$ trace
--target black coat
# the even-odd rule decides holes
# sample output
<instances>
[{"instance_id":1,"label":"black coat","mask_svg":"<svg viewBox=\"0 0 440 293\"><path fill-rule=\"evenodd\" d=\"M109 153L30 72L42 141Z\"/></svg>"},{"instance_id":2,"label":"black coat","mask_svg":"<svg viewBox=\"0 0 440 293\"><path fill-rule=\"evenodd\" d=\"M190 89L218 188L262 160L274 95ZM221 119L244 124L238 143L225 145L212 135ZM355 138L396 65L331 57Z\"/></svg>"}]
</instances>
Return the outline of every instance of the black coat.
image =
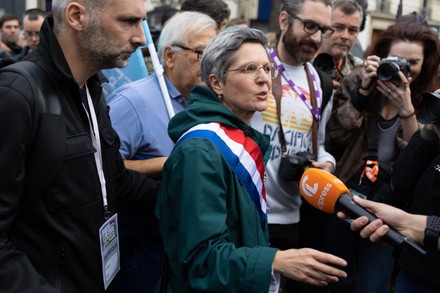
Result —
<instances>
[{"instance_id":1,"label":"black coat","mask_svg":"<svg viewBox=\"0 0 440 293\"><path fill-rule=\"evenodd\" d=\"M408 145L403 149L398 158L395 166L392 178L395 193L406 205L405 209L412 214L433 215L440 216L440 159L439 140L437 136L431 132L422 129L414 134ZM401 269L414 276L431 284L440 288L440 272L439 268L440 260L440 250L432 250L425 256L421 256L410 251L402 251L399 261Z\"/></svg>"},{"instance_id":2,"label":"black coat","mask_svg":"<svg viewBox=\"0 0 440 293\"><path fill-rule=\"evenodd\" d=\"M89 122L81 101L81 92L73 77L59 45L52 31L53 19L48 17L41 28L40 45L26 59L36 63L47 70L55 80L46 87L57 86L62 93L60 100L66 137L56 138L65 140L63 160L54 178L43 194L34 197L30 205L23 196L26 178L33 174L26 174L26 164L31 148L34 118L35 112L33 106L34 97L28 82L22 77L13 73L3 73L0 78L0 200L0 292L104 292L100 253L99 228L104 222L103 200L94 157L95 149L90 138L90 129ZM119 138L111 126L107 108L101 97L100 79L95 75L87 81L98 120L109 209L113 212L117 210L116 200L134 201L151 207L152 213L160 183L135 172L127 171L119 154Z\"/></svg>"}]
</instances>

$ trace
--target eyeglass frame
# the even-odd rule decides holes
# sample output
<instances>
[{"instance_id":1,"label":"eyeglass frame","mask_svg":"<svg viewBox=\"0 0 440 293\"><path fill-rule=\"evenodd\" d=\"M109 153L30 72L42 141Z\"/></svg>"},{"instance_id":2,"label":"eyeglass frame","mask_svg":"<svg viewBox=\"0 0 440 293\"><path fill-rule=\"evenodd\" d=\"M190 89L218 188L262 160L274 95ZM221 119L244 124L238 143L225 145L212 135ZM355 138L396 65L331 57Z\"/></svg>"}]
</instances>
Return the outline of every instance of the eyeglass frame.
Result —
<instances>
[{"instance_id":1,"label":"eyeglass frame","mask_svg":"<svg viewBox=\"0 0 440 293\"><path fill-rule=\"evenodd\" d=\"M29 38L34 37L38 37L39 39L40 35L40 31L37 32L33 31L24 31L24 35Z\"/></svg>"},{"instance_id":2,"label":"eyeglass frame","mask_svg":"<svg viewBox=\"0 0 440 293\"><path fill-rule=\"evenodd\" d=\"M327 39L331 37L335 31L332 27L328 26L321 26L316 22L312 20L307 19L303 19L300 17L294 14L292 14L286 11L293 19L296 19L302 22L304 26L303 27L304 32L305 32L311 35L315 34L318 31L322 32L321 33L321 37L325 39ZM314 32L306 30L306 27L308 24L312 24L316 26L316 30ZM326 32L327 31L331 31L331 32L327 37Z\"/></svg>"},{"instance_id":3,"label":"eyeglass frame","mask_svg":"<svg viewBox=\"0 0 440 293\"><path fill-rule=\"evenodd\" d=\"M260 69L263 69L266 75L267 76L272 80L276 78L277 77L279 73L279 69L277 65L273 63L267 63L266 65L262 66L258 67L258 66L256 63L252 62L248 63L244 66L245 67L239 68L226 70L226 72L235 71L239 71L240 73L244 73L244 74L249 76L246 69L250 64L252 64L256 65L257 69L256 71L256 75L250 79L254 80L260 77ZM274 71L274 75L273 77L268 75L264 69L265 66L266 66L269 65L276 71Z\"/></svg>"},{"instance_id":4,"label":"eyeglass frame","mask_svg":"<svg viewBox=\"0 0 440 293\"><path fill-rule=\"evenodd\" d=\"M201 49L193 49L182 45L176 44L171 45L171 46L180 48L180 49L184 50L191 51L197 55L197 61L198 63L201 59L204 52L204 49L200 50Z\"/></svg>"}]
</instances>

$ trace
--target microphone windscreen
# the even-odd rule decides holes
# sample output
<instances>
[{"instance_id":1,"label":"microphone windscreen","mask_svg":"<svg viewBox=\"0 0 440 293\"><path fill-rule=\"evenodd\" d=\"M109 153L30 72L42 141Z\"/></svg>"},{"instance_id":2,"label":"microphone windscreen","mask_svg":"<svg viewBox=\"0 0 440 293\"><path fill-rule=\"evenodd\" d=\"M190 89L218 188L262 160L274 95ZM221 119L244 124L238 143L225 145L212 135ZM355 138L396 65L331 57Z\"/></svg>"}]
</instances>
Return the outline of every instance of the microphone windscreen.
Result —
<instances>
[{"instance_id":1,"label":"microphone windscreen","mask_svg":"<svg viewBox=\"0 0 440 293\"><path fill-rule=\"evenodd\" d=\"M333 214L337 212L335 207L339 197L343 194L350 194L350 192L344 183L339 179L330 173L318 168L307 168L301 178L299 186L302 197L310 204L314 207L324 212Z\"/></svg>"}]
</instances>

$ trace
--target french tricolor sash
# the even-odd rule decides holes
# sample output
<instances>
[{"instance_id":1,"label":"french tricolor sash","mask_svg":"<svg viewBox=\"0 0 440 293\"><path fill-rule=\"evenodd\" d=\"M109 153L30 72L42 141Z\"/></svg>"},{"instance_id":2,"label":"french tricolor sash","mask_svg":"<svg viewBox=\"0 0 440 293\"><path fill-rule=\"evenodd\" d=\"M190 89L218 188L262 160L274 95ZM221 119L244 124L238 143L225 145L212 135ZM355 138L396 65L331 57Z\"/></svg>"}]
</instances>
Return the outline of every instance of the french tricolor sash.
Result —
<instances>
[{"instance_id":1,"label":"french tricolor sash","mask_svg":"<svg viewBox=\"0 0 440 293\"><path fill-rule=\"evenodd\" d=\"M244 186L259 212L263 229L266 221L266 194L263 182L264 178L264 165L261 151L257 144L250 138L246 136L242 130L225 126L218 123L209 123L207 124L200 124L191 128L180 137L176 144L176 146L183 141L190 138L203 138L209 140L215 144L234 172L243 186Z\"/></svg>"}]
</instances>

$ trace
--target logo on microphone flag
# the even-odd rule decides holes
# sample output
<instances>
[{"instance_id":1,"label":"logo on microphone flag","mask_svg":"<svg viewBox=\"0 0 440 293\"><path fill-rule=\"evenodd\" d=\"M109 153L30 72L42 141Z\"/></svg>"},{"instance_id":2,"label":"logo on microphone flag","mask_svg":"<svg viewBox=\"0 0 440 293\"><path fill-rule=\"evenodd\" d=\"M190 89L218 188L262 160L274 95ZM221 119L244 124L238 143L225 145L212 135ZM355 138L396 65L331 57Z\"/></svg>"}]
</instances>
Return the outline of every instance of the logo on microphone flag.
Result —
<instances>
[{"instance_id":1,"label":"logo on microphone flag","mask_svg":"<svg viewBox=\"0 0 440 293\"><path fill-rule=\"evenodd\" d=\"M335 206L337 201L342 194L350 194L350 192L342 181L330 173L318 168L307 168L303 174L299 185L301 194L307 202L316 208L324 212L332 214L336 212Z\"/></svg>"}]
</instances>

